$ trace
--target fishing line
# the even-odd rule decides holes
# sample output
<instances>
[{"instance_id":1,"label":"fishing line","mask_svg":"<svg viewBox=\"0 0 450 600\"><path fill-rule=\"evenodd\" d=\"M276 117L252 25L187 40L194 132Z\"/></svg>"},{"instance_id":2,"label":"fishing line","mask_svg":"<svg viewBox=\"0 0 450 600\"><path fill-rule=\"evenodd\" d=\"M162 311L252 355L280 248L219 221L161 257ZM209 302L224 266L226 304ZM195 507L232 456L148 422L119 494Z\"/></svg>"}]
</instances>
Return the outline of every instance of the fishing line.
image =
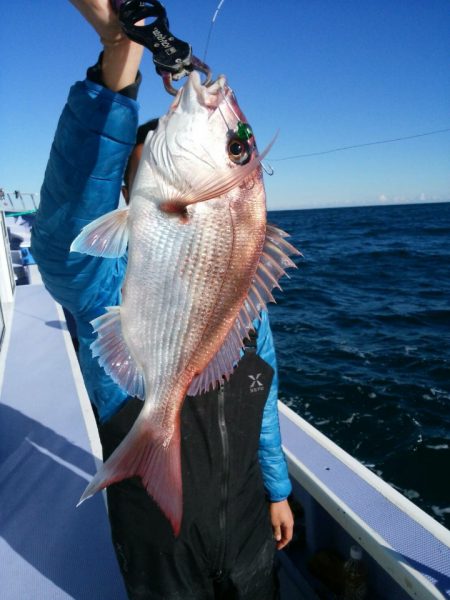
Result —
<instances>
[{"instance_id":1,"label":"fishing line","mask_svg":"<svg viewBox=\"0 0 450 600\"><path fill-rule=\"evenodd\" d=\"M388 139L340 147L323 151L295 155L279 158L272 158L271 161L281 161L323 155L337 152L351 149L395 142L417 138L446 132L450 132L450 128L436 130L407 136Z\"/></svg>"},{"instance_id":2,"label":"fishing line","mask_svg":"<svg viewBox=\"0 0 450 600\"><path fill-rule=\"evenodd\" d=\"M209 47L211 37L213 28L218 15L221 8L225 1L226 0L220 0L216 8L211 21L207 38L204 54L203 58L203 62L206 63L206 58Z\"/></svg>"},{"instance_id":3,"label":"fishing line","mask_svg":"<svg viewBox=\"0 0 450 600\"><path fill-rule=\"evenodd\" d=\"M207 37L203 58L203 62L206 63L206 59L211 39L213 28L219 13L225 1L226 0L220 0L216 8L211 21ZM270 164L266 161L260 163L267 175L271 176L274 174L274 170ZM237 119L240 121L240 117L236 113L232 105L228 101L224 93L222 88L220 88L220 92L225 102ZM228 131L232 131L219 105L218 109L227 127Z\"/></svg>"},{"instance_id":4,"label":"fishing line","mask_svg":"<svg viewBox=\"0 0 450 600\"><path fill-rule=\"evenodd\" d=\"M221 93L224 100L228 107L234 115L238 121L241 121L241 117L239 117L231 104L229 103L227 98L225 94L224 93L222 86L220 89L220 93Z\"/></svg>"},{"instance_id":5,"label":"fishing line","mask_svg":"<svg viewBox=\"0 0 450 600\"><path fill-rule=\"evenodd\" d=\"M219 112L222 117L224 121L228 131L232 131L232 130L229 125L219 105L217 107L219 111Z\"/></svg>"},{"instance_id":6,"label":"fishing line","mask_svg":"<svg viewBox=\"0 0 450 600\"><path fill-rule=\"evenodd\" d=\"M219 91L221 94L224 101L230 110L234 115L238 121L242 120L240 118L235 111L232 105L229 103L227 98L224 92L222 86L221 88L220 86ZM218 105L218 109L226 125L227 125L228 131L233 131L233 129L229 126L227 121L220 107L220 105Z\"/></svg>"}]
</instances>

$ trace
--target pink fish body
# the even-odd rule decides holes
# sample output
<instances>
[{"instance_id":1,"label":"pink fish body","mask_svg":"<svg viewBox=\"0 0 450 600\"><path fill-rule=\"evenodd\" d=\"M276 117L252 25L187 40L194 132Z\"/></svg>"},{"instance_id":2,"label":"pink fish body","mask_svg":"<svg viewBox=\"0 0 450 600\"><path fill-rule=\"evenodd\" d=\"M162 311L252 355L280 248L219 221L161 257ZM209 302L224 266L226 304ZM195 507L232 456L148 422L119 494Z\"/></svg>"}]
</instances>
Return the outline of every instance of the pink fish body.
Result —
<instances>
[{"instance_id":1,"label":"pink fish body","mask_svg":"<svg viewBox=\"0 0 450 600\"><path fill-rule=\"evenodd\" d=\"M285 233L266 224L265 194L260 160L251 130L242 125L245 121L232 92L222 76L210 87L202 86L195 71L178 94L168 112L147 138L134 184L129 208L116 210L87 225L72 245L72 250L106 257L119 256L128 249L128 265L124 283L122 306L108 308L106 314L92 322L99 336L91 347L106 371L128 394L145 399L143 408L131 431L89 484L80 502L111 483L137 475L171 522L175 535L179 533L182 517L182 491L180 449L180 413L185 394L195 395L209 389L230 376L239 359L244 339L268 301L273 300L271 291L286 268L294 265L287 255L298 253L285 239Z\"/></svg>"}]
</instances>

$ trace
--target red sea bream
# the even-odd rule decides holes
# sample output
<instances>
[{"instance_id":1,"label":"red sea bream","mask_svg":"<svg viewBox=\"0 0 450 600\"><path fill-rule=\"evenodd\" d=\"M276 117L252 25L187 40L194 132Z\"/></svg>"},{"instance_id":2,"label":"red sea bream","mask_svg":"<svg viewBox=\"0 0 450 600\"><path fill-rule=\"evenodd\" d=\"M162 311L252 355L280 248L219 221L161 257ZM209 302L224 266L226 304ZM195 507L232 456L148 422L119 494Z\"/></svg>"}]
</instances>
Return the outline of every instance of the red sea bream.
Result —
<instances>
[{"instance_id":1,"label":"red sea bream","mask_svg":"<svg viewBox=\"0 0 450 600\"><path fill-rule=\"evenodd\" d=\"M129 394L145 400L143 408L131 431L89 484L81 501L114 482L137 475L171 522L175 535L179 533L182 517L182 491L180 449L180 411L186 394L196 395L228 379L240 357L243 341L256 318L272 298L271 291L286 268L294 264L287 256L298 252L285 240L286 234L266 223L266 205L261 163L252 132L223 76L207 88L201 84L198 74L193 72L154 132L147 137L132 192L130 206L105 215L84 228L72 245L71 250L106 257L119 257L128 250L128 264L123 287L123 300L120 307L108 307L106 313L92 323L98 335L91 348L106 372Z\"/></svg>"}]
</instances>

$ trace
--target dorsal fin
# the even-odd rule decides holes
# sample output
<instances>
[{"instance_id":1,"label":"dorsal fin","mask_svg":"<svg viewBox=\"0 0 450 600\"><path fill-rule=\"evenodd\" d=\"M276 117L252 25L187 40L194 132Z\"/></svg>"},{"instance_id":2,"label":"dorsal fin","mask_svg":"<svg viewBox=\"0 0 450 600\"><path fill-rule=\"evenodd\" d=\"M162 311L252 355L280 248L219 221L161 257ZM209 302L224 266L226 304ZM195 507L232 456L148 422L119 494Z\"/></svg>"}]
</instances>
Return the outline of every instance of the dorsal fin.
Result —
<instances>
[{"instance_id":1,"label":"dorsal fin","mask_svg":"<svg viewBox=\"0 0 450 600\"><path fill-rule=\"evenodd\" d=\"M240 357L241 351L244 345L243 340L247 337L253 321L260 318L260 311L267 310L266 303L275 301L271 293L272 287L279 287L278 282L279 278L285 274L285 268L292 267L296 268L295 264L288 255L300 255L300 252L284 239L288 234L277 228L268 224L266 228L266 236L262 254L252 283L247 296L233 326L221 347L202 373L196 376L189 387L188 394L193 396L207 391L211 388L229 378Z\"/></svg>"}]
</instances>

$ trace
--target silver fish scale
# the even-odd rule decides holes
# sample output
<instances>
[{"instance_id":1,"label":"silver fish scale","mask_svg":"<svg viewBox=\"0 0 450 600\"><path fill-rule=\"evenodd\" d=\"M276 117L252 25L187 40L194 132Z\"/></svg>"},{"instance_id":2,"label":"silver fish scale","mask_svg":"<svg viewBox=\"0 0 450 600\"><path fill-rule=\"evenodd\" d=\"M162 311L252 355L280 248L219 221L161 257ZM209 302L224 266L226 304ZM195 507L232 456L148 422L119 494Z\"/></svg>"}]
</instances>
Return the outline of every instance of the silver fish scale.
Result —
<instances>
[{"instance_id":1,"label":"silver fish scale","mask_svg":"<svg viewBox=\"0 0 450 600\"><path fill-rule=\"evenodd\" d=\"M128 265L122 310L122 325L125 338L134 358L138 360L145 373L147 406L156 419L166 414L167 392L180 377L192 377L193 373L184 372L196 349L200 345L211 315L220 303L220 292L232 248L233 237L231 219L227 209L206 211L201 207L194 207L188 224L183 224L178 216L167 216L158 209L155 204L143 198L135 197L130 210L131 227Z\"/></svg>"}]
</instances>

